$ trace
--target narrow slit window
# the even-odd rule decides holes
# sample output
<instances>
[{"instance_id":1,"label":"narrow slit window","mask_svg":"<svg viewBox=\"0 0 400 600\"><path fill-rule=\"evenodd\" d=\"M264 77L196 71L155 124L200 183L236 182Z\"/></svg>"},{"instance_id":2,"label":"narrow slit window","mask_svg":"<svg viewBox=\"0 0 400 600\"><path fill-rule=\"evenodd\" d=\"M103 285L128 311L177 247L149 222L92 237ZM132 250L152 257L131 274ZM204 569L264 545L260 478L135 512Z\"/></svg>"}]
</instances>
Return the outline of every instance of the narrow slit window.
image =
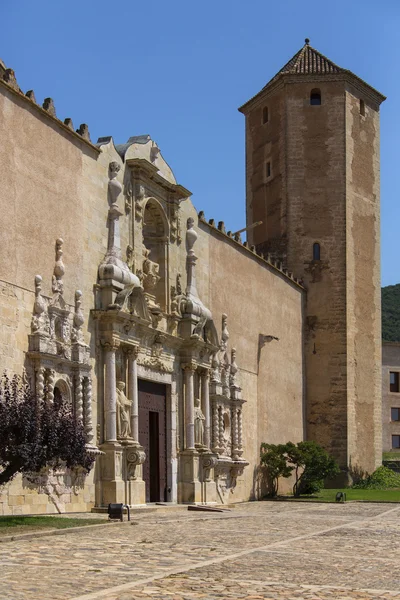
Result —
<instances>
[{"instance_id":1,"label":"narrow slit window","mask_svg":"<svg viewBox=\"0 0 400 600\"><path fill-rule=\"evenodd\" d=\"M392 435L392 449L399 449L400 447L400 435Z\"/></svg>"},{"instance_id":2,"label":"narrow slit window","mask_svg":"<svg viewBox=\"0 0 400 600\"><path fill-rule=\"evenodd\" d=\"M271 164L272 163L268 162L266 164L266 176L268 179L271 175Z\"/></svg>"},{"instance_id":3,"label":"narrow slit window","mask_svg":"<svg viewBox=\"0 0 400 600\"><path fill-rule=\"evenodd\" d=\"M396 407L392 407L391 410L391 421L394 422L400 421L400 408Z\"/></svg>"},{"instance_id":4,"label":"narrow slit window","mask_svg":"<svg viewBox=\"0 0 400 600\"><path fill-rule=\"evenodd\" d=\"M262 120L263 124L267 123L269 119L269 114L268 107L264 107L263 110L262 116Z\"/></svg>"},{"instance_id":5,"label":"narrow slit window","mask_svg":"<svg viewBox=\"0 0 400 600\"><path fill-rule=\"evenodd\" d=\"M313 260L321 260L320 256L321 256L320 248L320 244L316 242L316 243L313 244Z\"/></svg>"},{"instance_id":6,"label":"narrow slit window","mask_svg":"<svg viewBox=\"0 0 400 600\"><path fill-rule=\"evenodd\" d=\"M313 89L310 94L310 105L321 105L321 93L319 89Z\"/></svg>"},{"instance_id":7,"label":"narrow slit window","mask_svg":"<svg viewBox=\"0 0 400 600\"><path fill-rule=\"evenodd\" d=\"M360 100L360 114L361 116L365 116L365 103L361 98Z\"/></svg>"}]
</instances>

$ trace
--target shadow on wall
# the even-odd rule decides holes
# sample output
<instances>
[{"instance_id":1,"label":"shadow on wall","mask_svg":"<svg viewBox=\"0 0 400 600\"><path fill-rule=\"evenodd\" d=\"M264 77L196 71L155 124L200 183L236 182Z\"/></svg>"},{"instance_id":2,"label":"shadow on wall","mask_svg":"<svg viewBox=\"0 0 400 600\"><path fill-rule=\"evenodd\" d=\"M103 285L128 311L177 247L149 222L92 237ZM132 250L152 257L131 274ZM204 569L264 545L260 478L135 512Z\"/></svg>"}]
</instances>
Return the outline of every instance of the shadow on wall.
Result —
<instances>
[{"instance_id":1,"label":"shadow on wall","mask_svg":"<svg viewBox=\"0 0 400 600\"><path fill-rule=\"evenodd\" d=\"M255 465L253 472L253 482L250 500L260 500L270 495L272 490L271 482L268 477L267 472L265 467L260 465Z\"/></svg>"},{"instance_id":2,"label":"shadow on wall","mask_svg":"<svg viewBox=\"0 0 400 600\"><path fill-rule=\"evenodd\" d=\"M39 473L27 474L23 476L22 484L23 488L33 490L39 494L43 494L47 495L50 501L55 507L58 513L62 513L66 512L66 504L70 504L74 502L74 497L78 496L84 489L86 474L83 470L75 469L62 468L54 470L50 469L44 469Z\"/></svg>"}]
</instances>

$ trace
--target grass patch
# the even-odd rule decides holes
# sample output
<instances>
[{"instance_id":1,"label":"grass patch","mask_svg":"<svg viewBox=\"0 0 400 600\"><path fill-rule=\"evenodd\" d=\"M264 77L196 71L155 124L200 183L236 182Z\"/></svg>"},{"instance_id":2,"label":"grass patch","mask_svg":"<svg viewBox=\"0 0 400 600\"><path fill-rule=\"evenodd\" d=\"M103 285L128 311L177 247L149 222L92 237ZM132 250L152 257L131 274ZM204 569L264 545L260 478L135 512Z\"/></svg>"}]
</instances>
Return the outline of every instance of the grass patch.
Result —
<instances>
[{"instance_id":1,"label":"grass patch","mask_svg":"<svg viewBox=\"0 0 400 600\"><path fill-rule=\"evenodd\" d=\"M88 518L86 519L51 516L2 516L0 519L0 536L12 535L37 531L71 528L108 522L104 519Z\"/></svg>"},{"instance_id":2,"label":"grass patch","mask_svg":"<svg viewBox=\"0 0 400 600\"><path fill-rule=\"evenodd\" d=\"M383 452L382 456L384 461L400 461L400 452L393 451L389 451L387 452Z\"/></svg>"},{"instance_id":3,"label":"grass patch","mask_svg":"<svg viewBox=\"0 0 400 600\"><path fill-rule=\"evenodd\" d=\"M335 499L337 492L341 491L346 493L346 497L347 501L383 502L400 502L400 489L381 490L365 489L348 489L343 488L339 489L324 489L319 492L309 496L302 496L297 500L321 502L335 502ZM288 501L295 500L293 497L287 497Z\"/></svg>"}]
</instances>

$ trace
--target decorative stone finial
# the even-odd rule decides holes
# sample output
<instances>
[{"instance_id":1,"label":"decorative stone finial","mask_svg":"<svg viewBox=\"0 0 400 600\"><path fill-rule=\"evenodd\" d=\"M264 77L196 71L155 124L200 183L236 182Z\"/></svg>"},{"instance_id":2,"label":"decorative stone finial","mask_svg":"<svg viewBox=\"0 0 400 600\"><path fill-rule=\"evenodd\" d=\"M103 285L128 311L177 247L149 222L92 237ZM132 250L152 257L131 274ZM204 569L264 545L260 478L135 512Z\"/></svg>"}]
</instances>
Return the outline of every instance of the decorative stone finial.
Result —
<instances>
[{"instance_id":1,"label":"decorative stone finial","mask_svg":"<svg viewBox=\"0 0 400 600\"><path fill-rule=\"evenodd\" d=\"M308 45L310 44L310 39L309 38L305 38L305 44Z\"/></svg>"},{"instance_id":2,"label":"decorative stone finial","mask_svg":"<svg viewBox=\"0 0 400 600\"><path fill-rule=\"evenodd\" d=\"M52 282L52 290L54 294L63 294L63 283L62 278L65 272L65 268L64 264L62 260L63 253L62 246L64 242L62 238L58 238L56 241L56 260L53 273Z\"/></svg>"},{"instance_id":3,"label":"decorative stone finial","mask_svg":"<svg viewBox=\"0 0 400 600\"><path fill-rule=\"evenodd\" d=\"M231 355L230 376L230 386L236 386L236 376L238 369L238 367L236 363L236 349L232 347L231 351Z\"/></svg>"},{"instance_id":4,"label":"decorative stone finial","mask_svg":"<svg viewBox=\"0 0 400 600\"><path fill-rule=\"evenodd\" d=\"M51 98L46 98L43 103L43 109L53 116L56 117L56 111L53 99Z\"/></svg>"},{"instance_id":5,"label":"decorative stone finial","mask_svg":"<svg viewBox=\"0 0 400 600\"><path fill-rule=\"evenodd\" d=\"M227 314L223 313L225 314L222 314L222 324L221 345L221 350L222 352L226 352L228 344L229 336L229 332L227 326Z\"/></svg>"},{"instance_id":6,"label":"decorative stone finial","mask_svg":"<svg viewBox=\"0 0 400 600\"><path fill-rule=\"evenodd\" d=\"M218 224L218 230L219 230L225 233L225 226L223 221L219 221Z\"/></svg>"},{"instance_id":7,"label":"decorative stone finial","mask_svg":"<svg viewBox=\"0 0 400 600\"><path fill-rule=\"evenodd\" d=\"M110 208L118 208L118 198L122 191L122 186L120 182L116 178L120 170L120 165L115 161L109 162L109 177L108 188L109 202ZM123 213L119 211L120 212L119 217Z\"/></svg>"},{"instance_id":8,"label":"decorative stone finial","mask_svg":"<svg viewBox=\"0 0 400 600\"><path fill-rule=\"evenodd\" d=\"M45 322L44 315L46 308L46 304L42 296L41 297L42 278L40 275L35 275L35 298L32 318L31 325L31 331L34 335L34 333L44 332L45 328Z\"/></svg>"},{"instance_id":9,"label":"decorative stone finial","mask_svg":"<svg viewBox=\"0 0 400 600\"><path fill-rule=\"evenodd\" d=\"M64 124L72 130L74 130L74 128L73 123L71 118L67 118L64 120Z\"/></svg>"},{"instance_id":10,"label":"decorative stone finial","mask_svg":"<svg viewBox=\"0 0 400 600\"><path fill-rule=\"evenodd\" d=\"M88 126L87 124L81 124L77 130L75 131L85 139L91 142L90 137Z\"/></svg>"},{"instance_id":11,"label":"decorative stone finial","mask_svg":"<svg viewBox=\"0 0 400 600\"><path fill-rule=\"evenodd\" d=\"M76 290L75 295L75 307L73 321L73 329L71 334L71 338L72 342L77 343L81 342L83 338L82 328L84 321L84 317L83 312L81 308L82 300L81 301L82 296L82 292L80 290Z\"/></svg>"}]
</instances>

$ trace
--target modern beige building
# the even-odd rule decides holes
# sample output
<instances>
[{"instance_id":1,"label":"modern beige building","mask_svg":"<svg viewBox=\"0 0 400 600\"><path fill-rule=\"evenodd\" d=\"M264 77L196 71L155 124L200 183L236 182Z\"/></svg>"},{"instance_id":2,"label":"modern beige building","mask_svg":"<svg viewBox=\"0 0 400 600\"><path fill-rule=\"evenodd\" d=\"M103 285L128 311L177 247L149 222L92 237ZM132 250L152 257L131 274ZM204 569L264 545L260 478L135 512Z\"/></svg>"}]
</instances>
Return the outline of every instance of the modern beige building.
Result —
<instances>
[{"instance_id":1,"label":"modern beige building","mask_svg":"<svg viewBox=\"0 0 400 600\"><path fill-rule=\"evenodd\" d=\"M383 342L382 347L382 416L383 432L383 452L390 452L388 451L400 452L400 342Z\"/></svg>"},{"instance_id":2,"label":"modern beige building","mask_svg":"<svg viewBox=\"0 0 400 600\"><path fill-rule=\"evenodd\" d=\"M0 161L4 174L0 194L2 220L0 262L0 368L25 377L42 403L63 396L85 426L88 450L97 454L95 467L85 480L67 471L15 479L0 494L0 515L91 510L116 501L138 506L147 502L228 503L257 498L265 492L258 467L260 444L316 439L336 456L346 479L354 466L370 471L381 461L380 309L379 282L379 105L383 97L353 74L336 66L306 44L273 80L241 109L246 115L247 225L261 219L264 224L249 231L249 243L195 211L188 189L178 183L154 140L144 134L119 145L110 136L92 144L86 124L75 130L70 119L59 120L51 98L38 105L33 92L22 92L12 70L0 67Z\"/></svg>"}]
</instances>

